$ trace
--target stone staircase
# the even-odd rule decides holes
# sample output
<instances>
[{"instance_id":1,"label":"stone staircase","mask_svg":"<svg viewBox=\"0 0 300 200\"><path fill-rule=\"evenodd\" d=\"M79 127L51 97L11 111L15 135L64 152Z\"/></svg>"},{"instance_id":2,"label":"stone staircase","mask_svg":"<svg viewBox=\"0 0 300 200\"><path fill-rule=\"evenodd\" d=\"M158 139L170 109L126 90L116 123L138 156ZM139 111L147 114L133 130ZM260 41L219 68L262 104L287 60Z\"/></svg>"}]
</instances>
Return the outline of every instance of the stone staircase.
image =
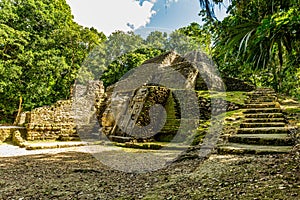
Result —
<instances>
[{"instance_id":1,"label":"stone staircase","mask_svg":"<svg viewBox=\"0 0 300 200\"><path fill-rule=\"evenodd\" d=\"M217 149L219 154L262 154L283 153L287 153L292 149L294 142L290 136L291 128L288 126L279 104L277 101L276 93L272 89L266 88L261 88L249 93L243 113L244 117L239 129L238 128L237 134L229 136L227 144L220 145Z\"/></svg>"}]
</instances>

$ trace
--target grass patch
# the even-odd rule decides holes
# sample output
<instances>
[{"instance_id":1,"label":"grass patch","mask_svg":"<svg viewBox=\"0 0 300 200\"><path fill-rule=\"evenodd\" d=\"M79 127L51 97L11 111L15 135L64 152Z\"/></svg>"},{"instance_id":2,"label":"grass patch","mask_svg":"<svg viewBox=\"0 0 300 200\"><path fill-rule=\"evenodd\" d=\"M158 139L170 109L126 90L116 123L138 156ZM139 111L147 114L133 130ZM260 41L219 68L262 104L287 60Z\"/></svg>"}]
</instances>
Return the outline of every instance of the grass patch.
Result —
<instances>
[{"instance_id":1,"label":"grass patch","mask_svg":"<svg viewBox=\"0 0 300 200\"><path fill-rule=\"evenodd\" d=\"M296 107L292 106L294 107L284 107L284 111L290 113L295 113L299 114L300 112L300 107L296 106L298 107L294 106Z\"/></svg>"},{"instance_id":2,"label":"grass patch","mask_svg":"<svg viewBox=\"0 0 300 200\"><path fill-rule=\"evenodd\" d=\"M224 118L222 119L233 117L238 117L238 116L240 117L244 114L242 113L243 111L239 109L237 110L235 110L222 113L220 115L216 116L218 118L216 119L220 119Z\"/></svg>"},{"instance_id":3,"label":"grass patch","mask_svg":"<svg viewBox=\"0 0 300 200\"><path fill-rule=\"evenodd\" d=\"M201 91L197 91L199 97L208 98L206 99L213 98L220 98L233 103L243 105L245 100L247 97L247 92L239 91L221 92L212 91L204 90L199 90Z\"/></svg>"}]
</instances>

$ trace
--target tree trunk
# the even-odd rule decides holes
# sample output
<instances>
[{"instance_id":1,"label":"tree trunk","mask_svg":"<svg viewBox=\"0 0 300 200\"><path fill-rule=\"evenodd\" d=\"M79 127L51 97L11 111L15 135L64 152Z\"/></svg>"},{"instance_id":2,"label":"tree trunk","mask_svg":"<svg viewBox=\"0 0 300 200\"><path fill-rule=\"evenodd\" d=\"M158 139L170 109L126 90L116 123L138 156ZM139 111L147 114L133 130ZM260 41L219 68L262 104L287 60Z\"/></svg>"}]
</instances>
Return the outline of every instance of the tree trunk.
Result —
<instances>
[{"instance_id":1,"label":"tree trunk","mask_svg":"<svg viewBox=\"0 0 300 200\"><path fill-rule=\"evenodd\" d=\"M18 124L20 120L22 109L22 96L20 96L19 105L18 112L15 120L13 124L14 125L18 125Z\"/></svg>"},{"instance_id":2,"label":"tree trunk","mask_svg":"<svg viewBox=\"0 0 300 200\"><path fill-rule=\"evenodd\" d=\"M278 90L281 91L282 87L282 75L283 59L283 55L281 43L278 43L278 52L279 64L280 64L277 74L278 72Z\"/></svg>"}]
</instances>

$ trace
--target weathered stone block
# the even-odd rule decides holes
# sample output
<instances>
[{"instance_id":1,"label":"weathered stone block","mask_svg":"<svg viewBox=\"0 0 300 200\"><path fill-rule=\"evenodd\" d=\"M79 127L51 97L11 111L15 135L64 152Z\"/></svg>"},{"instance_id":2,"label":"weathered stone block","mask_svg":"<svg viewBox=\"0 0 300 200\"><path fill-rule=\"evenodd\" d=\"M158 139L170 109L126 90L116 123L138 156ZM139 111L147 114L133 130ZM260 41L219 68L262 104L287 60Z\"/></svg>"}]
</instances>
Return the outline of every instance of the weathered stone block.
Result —
<instances>
[{"instance_id":1,"label":"weathered stone block","mask_svg":"<svg viewBox=\"0 0 300 200\"><path fill-rule=\"evenodd\" d=\"M9 139L11 139L12 135L11 137L11 130L8 128L1 128L0 131L0 142L3 142Z\"/></svg>"},{"instance_id":2,"label":"weathered stone block","mask_svg":"<svg viewBox=\"0 0 300 200\"><path fill-rule=\"evenodd\" d=\"M15 130L12 135L12 140L13 144L14 144L21 147L25 147L25 142L23 138L22 139L22 135L20 131L19 130Z\"/></svg>"}]
</instances>

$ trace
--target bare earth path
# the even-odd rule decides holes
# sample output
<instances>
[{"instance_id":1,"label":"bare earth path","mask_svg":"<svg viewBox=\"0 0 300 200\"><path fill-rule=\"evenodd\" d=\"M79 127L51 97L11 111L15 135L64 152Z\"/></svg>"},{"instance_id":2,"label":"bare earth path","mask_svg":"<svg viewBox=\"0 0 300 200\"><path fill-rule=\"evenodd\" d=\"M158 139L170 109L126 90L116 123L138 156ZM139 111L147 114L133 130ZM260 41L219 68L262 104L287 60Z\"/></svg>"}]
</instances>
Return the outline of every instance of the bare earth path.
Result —
<instances>
[{"instance_id":1,"label":"bare earth path","mask_svg":"<svg viewBox=\"0 0 300 200\"><path fill-rule=\"evenodd\" d=\"M84 146L77 147L63 148L48 149L32 150L27 150L24 148L20 148L20 147L8 144L0 144L0 157L6 157L23 156L27 155L46 154L55 154L64 152L75 151L80 152L84 152L88 153L90 151Z\"/></svg>"},{"instance_id":2,"label":"bare earth path","mask_svg":"<svg viewBox=\"0 0 300 200\"><path fill-rule=\"evenodd\" d=\"M195 160L189 160L173 164L166 168L153 172L138 174L121 172L108 167L96 160L91 154L71 151L57 154L43 154L14 157L0 157L0 199L288 199L300 199L300 182L299 151L289 154L278 155L248 156L226 155L228 156L213 155L205 161Z\"/></svg>"}]
</instances>

